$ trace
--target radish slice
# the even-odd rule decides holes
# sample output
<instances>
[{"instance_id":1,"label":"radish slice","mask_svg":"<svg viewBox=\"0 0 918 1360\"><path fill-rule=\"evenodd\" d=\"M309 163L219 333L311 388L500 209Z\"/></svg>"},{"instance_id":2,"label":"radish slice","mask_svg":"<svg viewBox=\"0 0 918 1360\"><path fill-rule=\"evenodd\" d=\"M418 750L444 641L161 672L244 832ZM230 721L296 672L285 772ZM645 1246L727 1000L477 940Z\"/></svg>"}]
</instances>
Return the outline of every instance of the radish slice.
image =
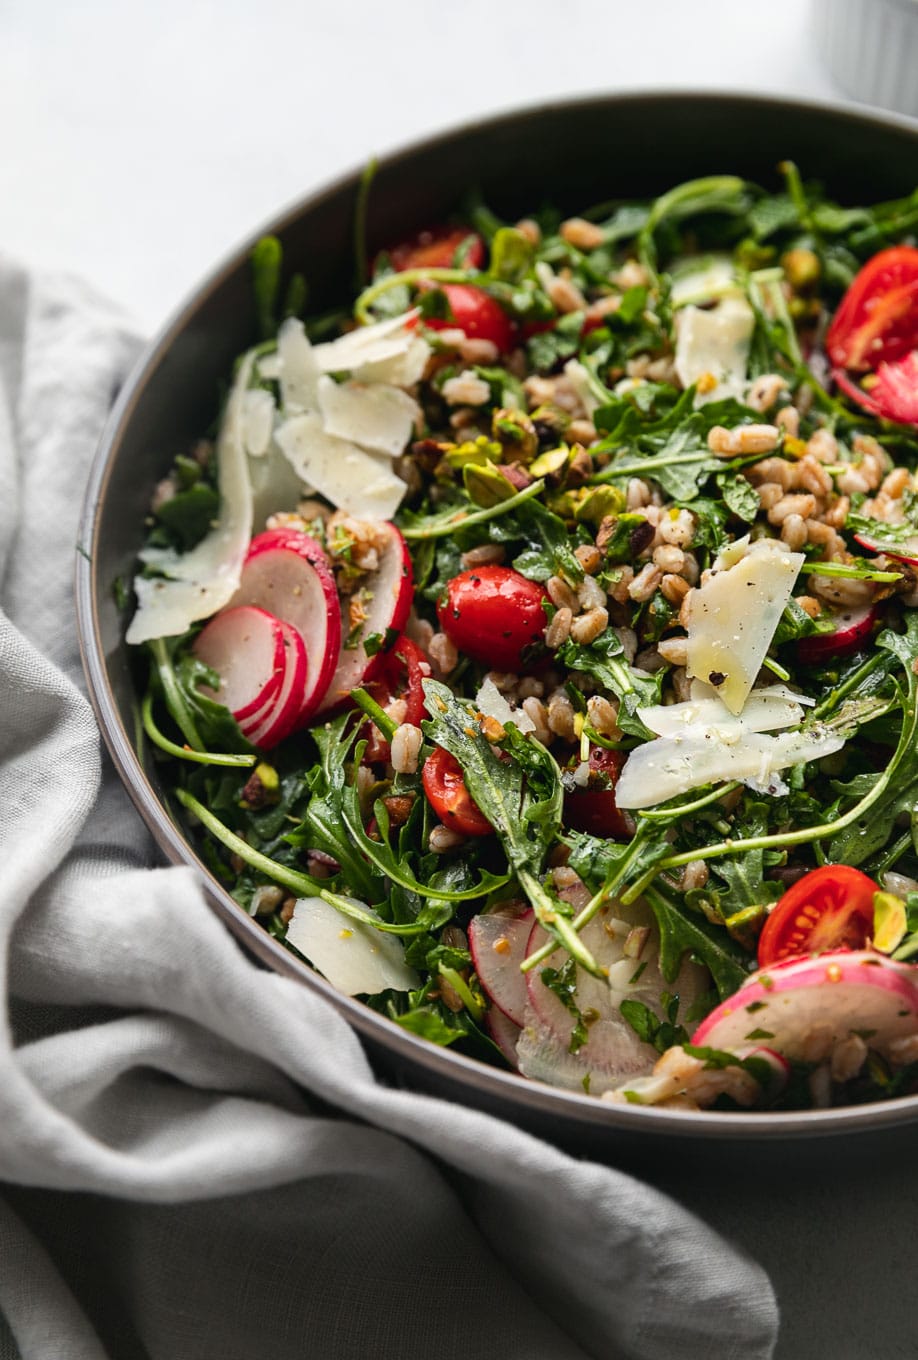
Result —
<instances>
[{"instance_id":1,"label":"radish slice","mask_svg":"<svg viewBox=\"0 0 918 1360\"><path fill-rule=\"evenodd\" d=\"M792 1061L813 1061L813 1041L822 1042L820 1057L828 1056L833 1046L854 1034L870 1033L869 1046L884 1053L894 1039L918 1033L918 969L913 965L898 963L873 950L848 951L838 950L773 966L753 974L736 993L711 1012L693 1035L692 1044L728 1051L737 1050L756 1040L766 1041L768 1046Z\"/></svg>"},{"instance_id":2,"label":"radish slice","mask_svg":"<svg viewBox=\"0 0 918 1360\"><path fill-rule=\"evenodd\" d=\"M282 528L263 532L252 540L243 568L241 582L233 602L259 606L292 625L302 637L307 651L307 673L302 692L302 706L297 725L308 719L321 702L337 665L341 636L340 606L334 579L324 551L316 540L299 530Z\"/></svg>"},{"instance_id":3,"label":"radish slice","mask_svg":"<svg viewBox=\"0 0 918 1360\"><path fill-rule=\"evenodd\" d=\"M263 609L241 605L219 613L209 622L196 639L192 649L197 658L220 676L220 684L217 690L202 686L202 694L228 707L239 724L264 711L276 696L280 688L286 665L283 630L277 619Z\"/></svg>"},{"instance_id":4,"label":"radish slice","mask_svg":"<svg viewBox=\"0 0 918 1360\"><path fill-rule=\"evenodd\" d=\"M410 556L406 542L396 527L384 521L376 526L386 540L379 553L379 566L364 587L366 617L356 638L344 637L337 660L337 665L317 712L326 713L344 702L352 690L371 681L383 663L386 650L380 650L369 658L363 644L371 636L394 639L402 630L407 619L413 597L413 576Z\"/></svg>"},{"instance_id":5,"label":"radish slice","mask_svg":"<svg viewBox=\"0 0 918 1360\"><path fill-rule=\"evenodd\" d=\"M800 639L797 645L797 653L801 662L806 665L815 664L830 658L846 656L858 650L868 641L879 618L879 610L875 604L863 607L842 610L835 613L836 626L834 632L815 634Z\"/></svg>"},{"instance_id":6,"label":"radish slice","mask_svg":"<svg viewBox=\"0 0 918 1360\"><path fill-rule=\"evenodd\" d=\"M291 734L300 721L304 689L308 668L306 648L301 635L292 625L284 621L278 621L282 630L286 661L280 689L267 710L240 724L241 730L251 743L263 749L270 749Z\"/></svg>"},{"instance_id":7,"label":"radish slice","mask_svg":"<svg viewBox=\"0 0 918 1360\"><path fill-rule=\"evenodd\" d=\"M485 1017L485 1024L489 1034L512 1069L519 1070L519 1061L517 1051L517 1046L522 1030L496 1006L491 1006Z\"/></svg>"},{"instance_id":8,"label":"radish slice","mask_svg":"<svg viewBox=\"0 0 918 1360\"><path fill-rule=\"evenodd\" d=\"M853 536L859 544L871 552L880 553L911 565L918 566L918 534L914 534L903 540L897 540L893 537L886 539L880 534L874 535L858 533ZM891 529L895 529L896 525L890 525Z\"/></svg>"},{"instance_id":9,"label":"radish slice","mask_svg":"<svg viewBox=\"0 0 918 1360\"><path fill-rule=\"evenodd\" d=\"M706 989L706 971L686 960L675 983L667 984L659 970L650 913L637 907L628 908L629 920L619 919L607 908L583 929L581 939L607 973L607 978L596 978L578 967L576 971L576 1002L581 1014L596 1015L589 1026L587 1040L574 1055L569 1050L574 1017L557 995L544 984L538 966L526 975L529 1005L524 1030L518 1045L521 1072L528 1077L573 1089L581 1088L586 1078L592 1094L615 1088L624 1079L649 1072L658 1056L654 1048L641 1040L623 1016L619 1007L624 999L638 1000L660 1016L662 992L679 994L683 1014ZM625 956L625 945L634 929L650 931L638 958ZM536 924L528 941L527 954L545 943L548 935ZM547 962L557 967L563 956L559 949Z\"/></svg>"},{"instance_id":10,"label":"radish slice","mask_svg":"<svg viewBox=\"0 0 918 1360\"><path fill-rule=\"evenodd\" d=\"M527 1002L527 988L525 975L520 972L520 965L526 956L535 914L531 909L516 917L498 914L483 914L475 917L469 922L468 933L470 950L475 968L484 991L497 1008L515 1025L523 1026Z\"/></svg>"}]
</instances>

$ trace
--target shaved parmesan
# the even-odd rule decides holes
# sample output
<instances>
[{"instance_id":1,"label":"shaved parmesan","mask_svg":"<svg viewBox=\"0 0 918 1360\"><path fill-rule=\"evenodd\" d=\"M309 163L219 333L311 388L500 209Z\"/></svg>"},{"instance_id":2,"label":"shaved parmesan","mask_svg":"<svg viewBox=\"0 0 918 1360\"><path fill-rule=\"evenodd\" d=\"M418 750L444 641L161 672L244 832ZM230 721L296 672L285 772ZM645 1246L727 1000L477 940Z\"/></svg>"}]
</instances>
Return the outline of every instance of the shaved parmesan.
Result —
<instances>
[{"instance_id":1,"label":"shaved parmesan","mask_svg":"<svg viewBox=\"0 0 918 1360\"><path fill-rule=\"evenodd\" d=\"M345 915L320 897L298 899L287 930L287 940L317 968L337 990L348 995L374 995L389 988L400 991L412 990L420 985L418 974L405 963L405 947L400 939ZM381 920L371 908L353 898L346 899L376 920Z\"/></svg>"},{"instance_id":2,"label":"shaved parmesan","mask_svg":"<svg viewBox=\"0 0 918 1360\"><path fill-rule=\"evenodd\" d=\"M733 715L717 697L638 709L637 715L646 728L661 737L673 737L713 732L726 742L735 739L744 733L777 730L797 725L802 721L804 710L792 692L781 687L752 691L739 715Z\"/></svg>"},{"instance_id":3,"label":"shaved parmesan","mask_svg":"<svg viewBox=\"0 0 918 1360\"><path fill-rule=\"evenodd\" d=\"M285 410L299 410L314 409L317 403L317 388L320 372L313 348L307 336L302 322L294 318L288 318L279 329L277 342L278 376L280 385L282 405ZM264 360L260 366L264 372Z\"/></svg>"},{"instance_id":4,"label":"shaved parmesan","mask_svg":"<svg viewBox=\"0 0 918 1360\"><path fill-rule=\"evenodd\" d=\"M705 310L688 304L679 315L675 360L675 370L684 387L688 387L702 379L714 380L714 384L696 396L695 405L699 406L708 402L741 397L745 389L749 351L755 320L752 309L744 297L727 297L714 308Z\"/></svg>"},{"instance_id":5,"label":"shaved parmesan","mask_svg":"<svg viewBox=\"0 0 918 1360\"><path fill-rule=\"evenodd\" d=\"M247 453L252 457L259 458L265 454L270 444L273 428L275 409L274 399L270 392L262 388L256 388L245 392L243 400L243 421L244 441Z\"/></svg>"},{"instance_id":6,"label":"shaved parmesan","mask_svg":"<svg viewBox=\"0 0 918 1360\"><path fill-rule=\"evenodd\" d=\"M339 384L324 374L318 382L318 404L325 432L329 435L348 440L367 450L395 457L401 455L414 430L415 422L420 416L420 410L416 402L406 393L397 388L381 384L364 385L353 381Z\"/></svg>"},{"instance_id":7,"label":"shaved parmesan","mask_svg":"<svg viewBox=\"0 0 918 1360\"><path fill-rule=\"evenodd\" d=\"M711 684L732 714L740 714L764 659L805 558L801 553L791 552L778 540L762 539L750 544L742 557L734 561L739 543L732 545L731 553L717 560L707 581L686 596L687 630L687 674Z\"/></svg>"},{"instance_id":8,"label":"shaved parmesan","mask_svg":"<svg viewBox=\"0 0 918 1360\"><path fill-rule=\"evenodd\" d=\"M353 377L358 381L365 383L386 383L397 387L410 388L422 378L432 351L430 345L420 337L414 336L405 351L390 358L364 364L353 371Z\"/></svg>"},{"instance_id":9,"label":"shaved parmesan","mask_svg":"<svg viewBox=\"0 0 918 1360\"><path fill-rule=\"evenodd\" d=\"M220 512L214 527L194 549L183 554L171 549L145 549L140 556L145 563L156 568L162 575L156 578L136 577L134 586L139 606L125 637L131 645L158 638L186 633L193 622L214 614L228 602L239 586L242 564L249 544L252 520L252 496L244 438L246 394L252 373L254 357L250 351L242 360L225 409L216 448L220 494Z\"/></svg>"},{"instance_id":10,"label":"shaved parmesan","mask_svg":"<svg viewBox=\"0 0 918 1360\"><path fill-rule=\"evenodd\" d=\"M314 347L313 353L320 370L325 373L353 372L367 365L389 360L407 354L416 338L413 330L409 328L419 314L418 308L398 316L358 328L334 340Z\"/></svg>"},{"instance_id":11,"label":"shaved parmesan","mask_svg":"<svg viewBox=\"0 0 918 1360\"><path fill-rule=\"evenodd\" d=\"M295 507L302 497L311 494L314 490L306 480L297 473L276 441L272 439L264 455L249 460L249 471L252 494L252 534L260 532L265 528L267 519L281 507L288 508Z\"/></svg>"},{"instance_id":12,"label":"shaved parmesan","mask_svg":"<svg viewBox=\"0 0 918 1360\"><path fill-rule=\"evenodd\" d=\"M684 268L675 272L670 292L670 300L675 310L689 305L714 301L729 295L741 294L742 290L737 280L732 260L729 256L724 255L695 260Z\"/></svg>"},{"instance_id":13,"label":"shaved parmesan","mask_svg":"<svg viewBox=\"0 0 918 1360\"><path fill-rule=\"evenodd\" d=\"M334 505L361 519L391 519L405 492L405 483L393 473L387 461L363 450L346 440L329 434L323 429L322 420L318 413L306 412L286 420L276 431L276 441L299 476Z\"/></svg>"},{"instance_id":14,"label":"shaved parmesan","mask_svg":"<svg viewBox=\"0 0 918 1360\"><path fill-rule=\"evenodd\" d=\"M725 743L717 732L674 738L660 738L638 747L630 753L615 789L616 803L621 809L638 809L653 806L698 787L730 780L755 780L760 787L767 787L771 776L777 771L834 753L844 746L844 738L818 727L809 732L793 731L775 736L746 732L731 744Z\"/></svg>"},{"instance_id":15,"label":"shaved parmesan","mask_svg":"<svg viewBox=\"0 0 918 1360\"><path fill-rule=\"evenodd\" d=\"M496 720L503 726L513 722L521 733L535 731L536 724L523 709L513 708L497 688L492 679L486 677L476 696L475 702L481 713Z\"/></svg>"}]
</instances>

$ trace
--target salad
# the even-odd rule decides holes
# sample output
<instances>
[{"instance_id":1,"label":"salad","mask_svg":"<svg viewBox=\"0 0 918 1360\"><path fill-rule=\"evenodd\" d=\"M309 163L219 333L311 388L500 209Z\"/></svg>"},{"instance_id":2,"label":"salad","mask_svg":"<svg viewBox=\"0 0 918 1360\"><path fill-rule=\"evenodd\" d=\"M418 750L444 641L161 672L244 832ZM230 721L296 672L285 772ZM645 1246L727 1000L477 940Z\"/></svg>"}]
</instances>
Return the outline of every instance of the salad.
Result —
<instances>
[{"instance_id":1,"label":"salad","mask_svg":"<svg viewBox=\"0 0 918 1360\"><path fill-rule=\"evenodd\" d=\"M209 869L241 906L334 985L413 1033L547 1083L612 1100L706 1108L798 1108L873 1100L918 1091L918 755L918 211L918 195L868 208L838 206L787 163L774 191L726 174L679 185L652 202L612 201L570 216L548 207L508 224L479 202L366 260L358 221L358 260L365 282L351 309L316 318L273 237L260 242L251 260L263 338L239 359L211 437L177 454L151 505L127 640L138 648L142 723Z\"/></svg>"}]
</instances>

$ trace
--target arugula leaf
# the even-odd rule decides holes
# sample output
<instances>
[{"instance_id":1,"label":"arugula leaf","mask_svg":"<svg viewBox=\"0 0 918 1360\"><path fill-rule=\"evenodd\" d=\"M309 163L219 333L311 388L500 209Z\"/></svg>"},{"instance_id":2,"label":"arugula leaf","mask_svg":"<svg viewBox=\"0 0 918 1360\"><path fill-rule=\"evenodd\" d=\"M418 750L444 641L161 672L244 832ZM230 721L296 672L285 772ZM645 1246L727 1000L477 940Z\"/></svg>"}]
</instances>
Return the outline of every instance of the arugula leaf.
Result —
<instances>
[{"instance_id":1,"label":"arugula leaf","mask_svg":"<svg viewBox=\"0 0 918 1360\"><path fill-rule=\"evenodd\" d=\"M220 499L218 492L205 482L199 482L189 488L179 491L156 510L157 520L168 529L181 551L190 551L208 532L219 509Z\"/></svg>"},{"instance_id":2,"label":"arugula leaf","mask_svg":"<svg viewBox=\"0 0 918 1360\"><path fill-rule=\"evenodd\" d=\"M914 829L918 820L918 678L914 669L918 656L918 617L909 611L904 635L886 629L877 639L877 647L893 654L902 663L907 687L902 694L902 723L899 743L889 763L874 787L875 796L862 815L840 831L829 843L828 854L831 861L859 865L884 846L900 814L908 814Z\"/></svg>"},{"instance_id":3,"label":"arugula leaf","mask_svg":"<svg viewBox=\"0 0 918 1360\"><path fill-rule=\"evenodd\" d=\"M617 632L608 626L591 644L578 644L569 638L558 650L558 659L568 670L584 672L618 697L620 702L618 723L623 732L648 741L652 736L635 715L637 708L658 704L660 700L664 669L651 676L635 670L627 663L622 642Z\"/></svg>"},{"instance_id":4,"label":"arugula leaf","mask_svg":"<svg viewBox=\"0 0 918 1360\"><path fill-rule=\"evenodd\" d=\"M722 1000L736 992L748 974L750 965L746 953L725 932L709 925L703 918L691 916L683 910L669 893L657 885L647 888L645 895L654 913L660 934L660 969L667 982L674 982L686 953L698 958L709 970Z\"/></svg>"},{"instance_id":5,"label":"arugula leaf","mask_svg":"<svg viewBox=\"0 0 918 1360\"><path fill-rule=\"evenodd\" d=\"M622 1016L642 1041L651 1045L661 1054L674 1045L685 1043L688 1039L688 1033L684 1026L677 1023L679 997L670 997L666 1010L666 1017L662 1020L645 1004L632 998L627 998L621 1002L620 1009Z\"/></svg>"},{"instance_id":6,"label":"arugula leaf","mask_svg":"<svg viewBox=\"0 0 918 1360\"><path fill-rule=\"evenodd\" d=\"M720 473L715 480L724 502L734 515L748 524L753 524L761 508L759 497L752 485L745 478L734 473Z\"/></svg>"},{"instance_id":7,"label":"arugula leaf","mask_svg":"<svg viewBox=\"0 0 918 1360\"><path fill-rule=\"evenodd\" d=\"M452 754L460 764L468 791L496 832L508 862L543 927L587 970L596 974L598 965L569 925L570 905L553 896L540 880L547 852L556 842L560 830L563 799L560 770L551 754L539 743L508 727L504 760L495 755L490 742L480 730L477 709L470 701L457 698L447 686L432 680L423 681L427 708L432 716L421 724L426 736Z\"/></svg>"}]
</instances>

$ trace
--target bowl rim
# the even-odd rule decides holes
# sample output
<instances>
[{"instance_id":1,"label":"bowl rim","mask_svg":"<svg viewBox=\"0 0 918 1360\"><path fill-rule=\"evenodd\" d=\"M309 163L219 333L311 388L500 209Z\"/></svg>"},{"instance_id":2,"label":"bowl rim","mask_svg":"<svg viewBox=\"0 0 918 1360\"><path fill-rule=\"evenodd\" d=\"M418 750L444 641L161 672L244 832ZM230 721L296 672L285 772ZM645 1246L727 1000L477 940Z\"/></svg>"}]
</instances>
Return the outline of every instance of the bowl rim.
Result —
<instances>
[{"instance_id":1,"label":"bowl rim","mask_svg":"<svg viewBox=\"0 0 918 1360\"><path fill-rule=\"evenodd\" d=\"M175 309L143 349L117 396L99 440L89 472L77 540L75 592L78 639L91 704L111 758L124 787L164 856L174 865L189 865L198 872L206 903L261 964L304 985L333 1006L363 1038L441 1083L445 1080L457 1088L450 1098L458 1098L463 1092L501 1107L520 1105L535 1115L562 1120L567 1132L586 1126L615 1135L750 1142L833 1137L901 1126L918 1120L918 1095L860 1105L791 1112L691 1111L618 1103L532 1081L421 1039L355 999L344 995L259 926L214 879L153 788L118 711L102 646L97 603L103 584L97 574L99 527L117 453L141 394L180 332L245 262L255 242L267 232L281 233L294 221L342 193L355 190L365 169L363 164L322 183L281 208L224 255ZM534 102L444 127L421 139L411 140L376 158L381 170L474 133L577 107L618 105L645 106L685 100L697 105L735 104L802 115L817 113L858 125L905 132L918 141L918 122L899 114L833 101L784 97L726 89L713 91L668 87L590 93Z\"/></svg>"}]
</instances>

